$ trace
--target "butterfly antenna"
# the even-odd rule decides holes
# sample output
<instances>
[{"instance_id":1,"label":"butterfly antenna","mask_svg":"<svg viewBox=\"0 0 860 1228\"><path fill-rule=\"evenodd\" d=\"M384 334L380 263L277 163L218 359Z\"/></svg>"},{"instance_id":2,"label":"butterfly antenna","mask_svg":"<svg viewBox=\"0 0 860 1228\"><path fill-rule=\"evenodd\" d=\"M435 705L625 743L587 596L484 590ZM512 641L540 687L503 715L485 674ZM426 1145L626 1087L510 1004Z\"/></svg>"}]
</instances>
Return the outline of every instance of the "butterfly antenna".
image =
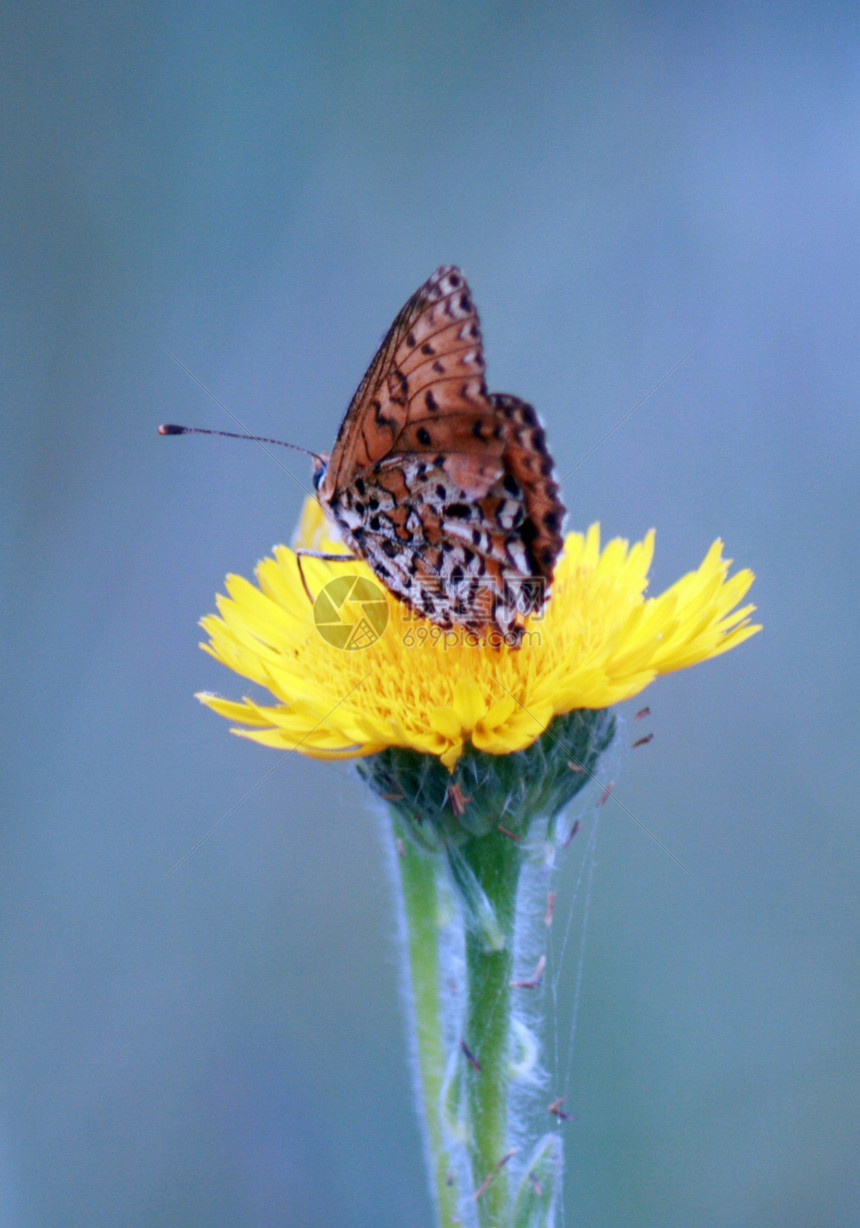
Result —
<instances>
[{"instance_id":1,"label":"butterfly antenna","mask_svg":"<svg viewBox=\"0 0 860 1228\"><path fill-rule=\"evenodd\" d=\"M246 440L286 447L303 453L321 461L322 459L319 455L298 445L275 439L248 434L170 424L162 424L157 428L160 435L179 435L191 433L206 434Z\"/></svg>"}]
</instances>

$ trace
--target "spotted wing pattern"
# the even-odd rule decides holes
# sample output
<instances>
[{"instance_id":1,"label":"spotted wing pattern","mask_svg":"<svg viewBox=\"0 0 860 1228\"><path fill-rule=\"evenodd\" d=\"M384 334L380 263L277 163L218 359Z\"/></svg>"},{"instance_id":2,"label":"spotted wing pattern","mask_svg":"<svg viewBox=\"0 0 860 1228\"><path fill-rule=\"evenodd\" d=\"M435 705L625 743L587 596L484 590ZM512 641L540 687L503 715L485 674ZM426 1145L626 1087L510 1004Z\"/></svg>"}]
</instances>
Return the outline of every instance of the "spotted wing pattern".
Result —
<instances>
[{"instance_id":1,"label":"spotted wing pattern","mask_svg":"<svg viewBox=\"0 0 860 1228\"><path fill-rule=\"evenodd\" d=\"M477 435L491 415L484 378L484 362L479 321L467 283L459 269L447 265L437 270L400 311L352 399L338 434L325 477L319 487L321 502L349 483L356 475L393 454L462 450L485 460L502 455L499 440L486 444Z\"/></svg>"},{"instance_id":2,"label":"spotted wing pattern","mask_svg":"<svg viewBox=\"0 0 860 1228\"><path fill-rule=\"evenodd\" d=\"M459 269L447 265L437 270L401 310L351 402L329 459L314 474L320 502L336 522L348 546L368 562L382 582L412 609L442 628L460 627L480 638L500 637L516 648L522 643L524 617L541 611L548 597L554 566L562 545L561 524L564 515L543 430L532 407L515 397L487 392L479 321L467 283Z\"/></svg>"}]
</instances>

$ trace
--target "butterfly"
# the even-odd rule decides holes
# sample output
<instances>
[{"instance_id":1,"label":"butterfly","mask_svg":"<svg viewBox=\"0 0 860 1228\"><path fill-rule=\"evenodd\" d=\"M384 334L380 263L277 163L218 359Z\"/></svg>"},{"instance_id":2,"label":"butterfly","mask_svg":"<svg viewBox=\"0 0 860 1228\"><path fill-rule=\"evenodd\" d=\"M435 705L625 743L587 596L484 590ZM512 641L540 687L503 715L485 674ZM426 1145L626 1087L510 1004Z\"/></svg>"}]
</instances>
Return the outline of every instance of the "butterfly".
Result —
<instances>
[{"instance_id":1,"label":"butterfly","mask_svg":"<svg viewBox=\"0 0 860 1228\"><path fill-rule=\"evenodd\" d=\"M526 617L543 611L563 541L561 531L564 514L543 429L532 406L512 395L488 392L479 319L467 281L456 266L439 267L412 296L397 316L352 399L330 453L315 457L313 479L318 500L352 554L366 561L382 584L411 610L444 630L458 627L478 639L520 647Z\"/></svg>"}]
</instances>

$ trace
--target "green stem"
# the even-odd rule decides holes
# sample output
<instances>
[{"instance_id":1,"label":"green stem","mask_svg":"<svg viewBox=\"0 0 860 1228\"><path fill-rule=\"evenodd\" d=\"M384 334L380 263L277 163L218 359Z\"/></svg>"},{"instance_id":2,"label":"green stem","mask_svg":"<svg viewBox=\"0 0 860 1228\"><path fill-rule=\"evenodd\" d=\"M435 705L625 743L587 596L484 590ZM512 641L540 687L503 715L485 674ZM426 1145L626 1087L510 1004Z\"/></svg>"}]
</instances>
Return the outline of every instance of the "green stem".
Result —
<instances>
[{"instance_id":1,"label":"green stem","mask_svg":"<svg viewBox=\"0 0 860 1228\"><path fill-rule=\"evenodd\" d=\"M415 1084L439 1228L552 1228L562 1177L561 1136L548 1125L540 1104L540 1002L519 997L535 987L526 980L512 990L515 955L521 978L532 971L519 965L537 958L537 948L545 945L544 907L549 847L557 841L556 817L594 775L600 756L612 740L616 724L612 712L581 710L562 715L528 748L505 755L489 755L468 746L452 774L435 756L395 746L358 762L358 769L378 796L390 802L398 853L392 855L398 887ZM522 894L541 915L516 910L523 868ZM523 1150L514 1160L510 1154L512 1138Z\"/></svg>"},{"instance_id":2,"label":"green stem","mask_svg":"<svg viewBox=\"0 0 860 1228\"><path fill-rule=\"evenodd\" d=\"M517 943L517 899L521 869L527 864L525 850L516 840L495 831L428 851L402 835L397 817L393 823L410 1007L413 1067L439 1228L551 1228L561 1164L560 1139L548 1134L528 1144L530 1151L508 1167L512 1132L522 1144L533 1132L525 1121L510 1121L514 1058L513 1029L516 990L511 987ZM511 1190L514 1166L516 1189Z\"/></svg>"},{"instance_id":3,"label":"green stem","mask_svg":"<svg viewBox=\"0 0 860 1228\"><path fill-rule=\"evenodd\" d=\"M438 854L422 852L404 836L396 816L393 823L403 907L411 996L414 1013L415 1062L432 1186L435 1195L439 1228L453 1228L457 1223L457 1190L450 1180L450 1163L443 1135L440 1108L446 1061L441 993L440 954L441 899L438 877L446 868Z\"/></svg>"},{"instance_id":4,"label":"green stem","mask_svg":"<svg viewBox=\"0 0 860 1228\"><path fill-rule=\"evenodd\" d=\"M467 924L466 943L466 1000L464 1041L476 1062L469 1061L466 1073L466 1105L474 1187L476 1192L490 1179L476 1201L478 1224L487 1228L509 1223L509 1184L505 1160L509 1149L508 1126L508 1093L510 1084L513 947L517 886L523 856L516 842L500 833L493 832L466 842L456 853L468 867L492 908L495 924L492 930Z\"/></svg>"}]
</instances>

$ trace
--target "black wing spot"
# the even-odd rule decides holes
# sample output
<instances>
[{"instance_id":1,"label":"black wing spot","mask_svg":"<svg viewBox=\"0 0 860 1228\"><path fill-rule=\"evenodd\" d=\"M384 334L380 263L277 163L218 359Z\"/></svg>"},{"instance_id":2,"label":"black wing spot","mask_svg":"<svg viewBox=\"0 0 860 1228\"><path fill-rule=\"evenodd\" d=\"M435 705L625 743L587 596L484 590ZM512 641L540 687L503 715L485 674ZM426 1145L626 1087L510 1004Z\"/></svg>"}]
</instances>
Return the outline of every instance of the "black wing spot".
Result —
<instances>
[{"instance_id":1,"label":"black wing spot","mask_svg":"<svg viewBox=\"0 0 860 1228\"><path fill-rule=\"evenodd\" d=\"M435 354L435 349L428 343L426 343L421 346L422 353L429 356Z\"/></svg>"},{"instance_id":2,"label":"black wing spot","mask_svg":"<svg viewBox=\"0 0 860 1228\"><path fill-rule=\"evenodd\" d=\"M556 511L552 510L545 513L543 520L544 525L549 531L555 533L558 529L558 515Z\"/></svg>"},{"instance_id":3,"label":"black wing spot","mask_svg":"<svg viewBox=\"0 0 860 1228\"><path fill-rule=\"evenodd\" d=\"M455 274L451 274L449 278L449 283L452 288L457 288L460 284L460 278Z\"/></svg>"},{"instance_id":4,"label":"black wing spot","mask_svg":"<svg viewBox=\"0 0 860 1228\"><path fill-rule=\"evenodd\" d=\"M429 446L431 442L431 437L426 428L420 427L417 432L418 439L424 446Z\"/></svg>"},{"instance_id":5,"label":"black wing spot","mask_svg":"<svg viewBox=\"0 0 860 1228\"><path fill-rule=\"evenodd\" d=\"M414 333L411 330L407 335L407 343L410 348L414 348L417 343Z\"/></svg>"},{"instance_id":6,"label":"black wing spot","mask_svg":"<svg viewBox=\"0 0 860 1228\"><path fill-rule=\"evenodd\" d=\"M472 428L472 433L475 438L479 440L484 440L483 427L483 423L480 419L475 421Z\"/></svg>"},{"instance_id":7,"label":"black wing spot","mask_svg":"<svg viewBox=\"0 0 860 1228\"><path fill-rule=\"evenodd\" d=\"M463 311L468 312L472 312L473 306L468 295L464 293L460 299L460 306Z\"/></svg>"},{"instance_id":8,"label":"black wing spot","mask_svg":"<svg viewBox=\"0 0 860 1228\"><path fill-rule=\"evenodd\" d=\"M444 374L444 366L437 358L432 365L434 371L439 374Z\"/></svg>"},{"instance_id":9,"label":"black wing spot","mask_svg":"<svg viewBox=\"0 0 860 1228\"><path fill-rule=\"evenodd\" d=\"M443 500L445 498L447 491L445 486L439 483L436 487L436 494L438 499Z\"/></svg>"},{"instance_id":10,"label":"black wing spot","mask_svg":"<svg viewBox=\"0 0 860 1228\"><path fill-rule=\"evenodd\" d=\"M461 519L469 519L471 514L471 509L468 504L456 502L449 505L446 509L446 514L450 517Z\"/></svg>"},{"instance_id":11,"label":"black wing spot","mask_svg":"<svg viewBox=\"0 0 860 1228\"><path fill-rule=\"evenodd\" d=\"M521 493L518 482L512 474L509 473L504 476L503 485L506 491L513 496L519 496Z\"/></svg>"},{"instance_id":12,"label":"black wing spot","mask_svg":"<svg viewBox=\"0 0 860 1228\"><path fill-rule=\"evenodd\" d=\"M359 477L355 478L354 487L359 496L364 496L366 489L363 478Z\"/></svg>"},{"instance_id":13,"label":"black wing spot","mask_svg":"<svg viewBox=\"0 0 860 1228\"><path fill-rule=\"evenodd\" d=\"M538 421L537 416L533 407L526 403L521 403L521 416L523 423L530 427L534 427L538 426Z\"/></svg>"},{"instance_id":14,"label":"black wing spot","mask_svg":"<svg viewBox=\"0 0 860 1228\"><path fill-rule=\"evenodd\" d=\"M393 399L399 400L405 403L408 395L408 379L399 369L395 369L390 372L388 377L390 394Z\"/></svg>"},{"instance_id":15,"label":"black wing spot","mask_svg":"<svg viewBox=\"0 0 860 1228\"><path fill-rule=\"evenodd\" d=\"M437 411L439 407L435 397L432 391L428 390L425 395L425 403L428 409L432 411Z\"/></svg>"},{"instance_id":16,"label":"black wing spot","mask_svg":"<svg viewBox=\"0 0 860 1228\"><path fill-rule=\"evenodd\" d=\"M375 400L371 403L374 410L375 419L378 425L383 426L390 426L394 425L394 419L385 415L381 412L382 406L380 400Z\"/></svg>"}]
</instances>

